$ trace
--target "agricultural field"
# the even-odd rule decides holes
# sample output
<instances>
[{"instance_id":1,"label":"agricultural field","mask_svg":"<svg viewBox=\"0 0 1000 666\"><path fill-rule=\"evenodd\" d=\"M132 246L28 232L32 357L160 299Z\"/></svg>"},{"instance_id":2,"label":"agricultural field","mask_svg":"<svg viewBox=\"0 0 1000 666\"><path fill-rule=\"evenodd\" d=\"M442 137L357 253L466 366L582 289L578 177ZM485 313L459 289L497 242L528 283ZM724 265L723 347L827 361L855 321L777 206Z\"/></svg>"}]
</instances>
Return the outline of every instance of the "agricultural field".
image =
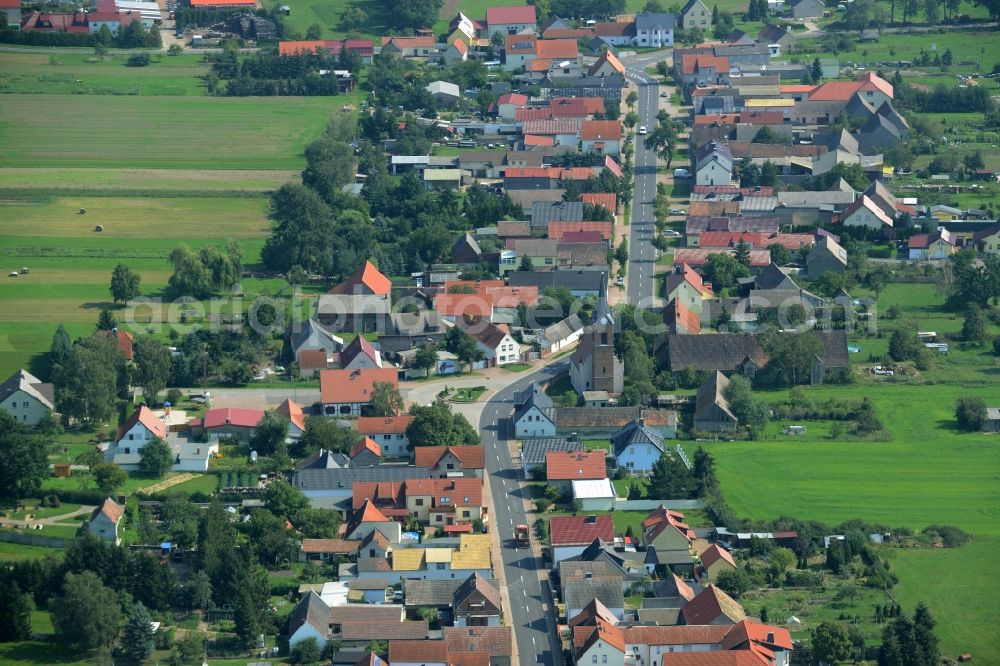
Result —
<instances>
[{"instance_id":1,"label":"agricultural field","mask_svg":"<svg viewBox=\"0 0 1000 666\"><path fill-rule=\"evenodd\" d=\"M151 65L146 67L126 67L127 54L107 54L103 59L91 55L48 53L5 53L0 56L0 93L11 94L136 95L200 96L205 94L204 77L210 69L201 55L166 56L162 54L155 55Z\"/></svg>"}]
</instances>

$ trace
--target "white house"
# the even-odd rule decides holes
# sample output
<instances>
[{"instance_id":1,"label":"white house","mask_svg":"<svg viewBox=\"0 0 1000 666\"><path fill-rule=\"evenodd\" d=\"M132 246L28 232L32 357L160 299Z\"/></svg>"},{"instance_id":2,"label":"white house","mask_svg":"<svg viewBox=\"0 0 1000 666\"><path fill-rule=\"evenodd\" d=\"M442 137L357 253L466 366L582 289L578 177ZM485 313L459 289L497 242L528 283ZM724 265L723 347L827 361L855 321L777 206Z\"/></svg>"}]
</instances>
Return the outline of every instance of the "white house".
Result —
<instances>
[{"instance_id":1,"label":"white house","mask_svg":"<svg viewBox=\"0 0 1000 666\"><path fill-rule=\"evenodd\" d=\"M619 155L622 138L622 124L616 120L584 120L580 130L581 152L587 153L594 152L609 155Z\"/></svg>"},{"instance_id":2,"label":"white house","mask_svg":"<svg viewBox=\"0 0 1000 666\"><path fill-rule=\"evenodd\" d=\"M890 217L871 199L867 195L863 195L842 213L841 219L842 223L845 227L863 227L877 231L893 227L894 220Z\"/></svg>"},{"instance_id":3,"label":"white house","mask_svg":"<svg viewBox=\"0 0 1000 666\"><path fill-rule=\"evenodd\" d=\"M576 649L575 663L580 665L589 664L598 664L610 666L624 666L625 660L625 642L620 628L597 617L593 626L580 626L574 627L574 642L580 646Z\"/></svg>"},{"instance_id":4,"label":"white house","mask_svg":"<svg viewBox=\"0 0 1000 666\"><path fill-rule=\"evenodd\" d=\"M551 412L545 413L553 407L552 399L534 382L514 397L514 413L512 418L515 429L515 437L519 439L543 437L554 437L556 430L555 424L550 416Z\"/></svg>"},{"instance_id":5,"label":"white house","mask_svg":"<svg viewBox=\"0 0 1000 666\"><path fill-rule=\"evenodd\" d=\"M491 6L486 9L486 19L488 38L497 33L504 35L512 35L524 32L535 32L537 28L537 19L534 5L524 5L520 6Z\"/></svg>"},{"instance_id":6,"label":"white house","mask_svg":"<svg viewBox=\"0 0 1000 666\"><path fill-rule=\"evenodd\" d=\"M484 318L466 316L455 319L455 324L467 333L476 341L477 347L483 351L485 362L487 367L499 366L518 362L520 358L520 347L516 340L512 337L506 325L493 323Z\"/></svg>"},{"instance_id":7,"label":"white house","mask_svg":"<svg viewBox=\"0 0 1000 666\"><path fill-rule=\"evenodd\" d=\"M732 179L733 161L730 146L712 141L702 146L696 151L695 158L696 171L695 180L695 185L730 185Z\"/></svg>"},{"instance_id":8,"label":"white house","mask_svg":"<svg viewBox=\"0 0 1000 666\"><path fill-rule=\"evenodd\" d=\"M497 111L500 119L509 122L514 122L517 109L523 108L527 108L528 99L525 95L518 93L506 93L499 98L497 104Z\"/></svg>"},{"instance_id":9,"label":"white house","mask_svg":"<svg viewBox=\"0 0 1000 666\"><path fill-rule=\"evenodd\" d=\"M129 471L139 470L140 452L143 447L155 438L166 440L167 434L167 428L165 422L159 418L146 405L141 405L117 431L113 445L106 451L106 458L110 461Z\"/></svg>"},{"instance_id":10,"label":"white house","mask_svg":"<svg viewBox=\"0 0 1000 666\"><path fill-rule=\"evenodd\" d=\"M576 314L571 314L570 316L543 329L539 336L537 341L541 349L542 356L556 354L577 344L584 330L584 326Z\"/></svg>"},{"instance_id":11,"label":"white house","mask_svg":"<svg viewBox=\"0 0 1000 666\"><path fill-rule=\"evenodd\" d=\"M380 417L360 417L354 423L359 435L373 439L380 447L384 457L412 457L413 453L409 448L409 440L406 431L414 417L407 415L402 416Z\"/></svg>"},{"instance_id":12,"label":"white house","mask_svg":"<svg viewBox=\"0 0 1000 666\"><path fill-rule=\"evenodd\" d=\"M649 473L665 451L664 438L664 433L658 430L645 425L644 419L640 418L630 422L611 436L612 453L618 467L633 473ZM676 418L673 425L666 428L676 437Z\"/></svg>"},{"instance_id":13,"label":"white house","mask_svg":"<svg viewBox=\"0 0 1000 666\"><path fill-rule=\"evenodd\" d=\"M44 383L23 369L17 371L0 386L0 408L9 413L17 422L30 426L34 426L47 414L55 409L54 402L54 386L50 383Z\"/></svg>"},{"instance_id":14,"label":"white house","mask_svg":"<svg viewBox=\"0 0 1000 666\"><path fill-rule=\"evenodd\" d=\"M321 647L326 643L330 634L331 610L315 591L310 590L296 605L289 617L288 638L289 647L293 648L300 642L314 638Z\"/></svg>"},{"instance_id":15,"label":"white house","mask_svg":"<svg viewBox=\"0 0 1000 666\"><path fill-rule=\"evenodd\" d=\"M102 504L92 512L87 527L88 532L95 537L113 542L117 545L120 541L118 533L118 526L124 513L124 507L110 498L106 498Z\"/></svg>"},{"instance_id":16,"label":"white house","mask_svg":"<svg viewBox=\"0 0 1000 666\"><path fill-rule=\"evenodd\" d=\"M610 480L606 478L594 480L571 480L573 500L579 500L583 511L610 511L614 509L616 495Z\"/></svg>"},{"instance_id":17,"label":"white house","mask_svg":"<svg viewBox=\"0 0 1000 666\"><path fill-rule=\"evenodd\" d=\"M663 48L673 46L674 39L675 17L672 13L640 13L635 17L636 34L635 45L641 47Z\"/></svg>"}]
</instances>

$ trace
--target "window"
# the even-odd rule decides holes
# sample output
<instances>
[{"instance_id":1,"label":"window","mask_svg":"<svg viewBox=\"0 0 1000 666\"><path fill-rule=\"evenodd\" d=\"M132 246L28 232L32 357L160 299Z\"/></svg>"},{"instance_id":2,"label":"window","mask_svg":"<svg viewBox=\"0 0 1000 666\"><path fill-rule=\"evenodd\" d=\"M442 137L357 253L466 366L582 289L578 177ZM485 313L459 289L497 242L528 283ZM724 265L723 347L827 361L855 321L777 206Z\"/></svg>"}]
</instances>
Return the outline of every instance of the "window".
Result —
<instances>
[{"instance_id":1,"label":"window","mask_svg":"<svg viewBox=\"0 0 1000 666\"><path fill-rule=\"evenodd\" d=\"M602 663L607 663L608 660L607 655L603 655L602 658Z\"/></svg>"},{"instance_id":2,"label":"window","mask_svg":"<svg viewBox=\"0 0 1000 666\"><path fill-rule=\"evenodd\" d=\"M444 504L450 504L450 497L446 496L442 496L444 497L441 497L441 503Z\"/></svg>"},{"instance_id":3,"label":"window","mask_svg":"<svg viewBox=\"0 0 1000 666\"><path fill-rule=\"evenodd\" d=\"M464 510L462 513L462 517L464 518L468 518L470 517L470 513L468 510Z\"/></svg>"},{"instance_id":4,"label":"window","mask_svg":"<svg viewBox=\"0 0 1000 666\"><path fill-rule=\"evenodd\" d=\"M131 449L131 447L126 447L125 449L125 453L128 454L130 453Z\"/></svg>"},{"instance_id":5,"label":"window","mask_svg":"<svg viewBox=\"0 0 1000 666\"><path fill-rule=\"evenodd\" d=\"M29 402L28 401L24 401L23 403L23 407L26 408L30 407L29 406Z\"/></svg>"},{"instance_id":6,"label":"window","mask_svg":"<svg viewBox=\"0 0 1000 666\"><path fill-rule=\"evenodd\" d=\"M593 655L592 658L592 663L596 663L595 664L598 662L598 658L597 655Z\"/></svg>"},{"instance_id":7,"label":"window","mask_svg":"<svg viewBox=\"0 0 1000 666\"><path fill-rule=\"evenodd\" d=\"M134 439L135 438L133 433L129 433L128 435L128 439L129 441L133 441Z\"/></svg>"},{"instance_id":8,"label":"window","mask_svg":"<svg viewBox=\"0 0 1000 666\"><path fill-rule=\"evenodd\" d=\"M449 463L446 465L446 469L451 470L455 469L455 465L453 463Z\"/></svg>"},{"instance_id":9,"label":"window","mask_svg":"<svg viewBox=\"0 0 1000 666\"><path fill-rule=\"evenodd\" d=\"M420 498L416 498L418 499L415 499L415 506L423 506L424 504L424 499Z\"/></svg>"}]
</instances>

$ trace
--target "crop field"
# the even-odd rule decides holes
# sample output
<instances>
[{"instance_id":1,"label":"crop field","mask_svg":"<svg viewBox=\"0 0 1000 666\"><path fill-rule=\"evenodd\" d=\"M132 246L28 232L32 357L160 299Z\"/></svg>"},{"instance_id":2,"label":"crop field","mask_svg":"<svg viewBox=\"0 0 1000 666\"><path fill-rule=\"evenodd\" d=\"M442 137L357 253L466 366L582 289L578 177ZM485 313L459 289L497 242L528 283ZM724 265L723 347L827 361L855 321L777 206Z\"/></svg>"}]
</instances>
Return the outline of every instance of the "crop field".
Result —
<instances>
[{"instance_id":1,"label":"crop field","mask_svg":"<svg viewBox=\"0 0 1000 666\"><path fill-rule=\"evenodd\" d=\"M3 167L66 167L216 169L297 169L303 165L302 149L322 132L331 112L331 101L323 98L249 98L137 97L43 95L5 95L0 110L0 143L4 144Z\"/></svg>"},{"instance_id":2,"label":"crop field","mask_svg":"<svg viewBox=\"0 0 1000 666\"><path fill-rule=\"evenodd\" d=\"M300 172L294 169L223 170L215 169L47 168L0 168L0 198L7 198L6 192L21 190L36 190L59 193L70 192L98 196L115 196L123 192L138 197L147 193L191 196L199 194L233 194L269 192L288 182L297 180Z\"/></svg>"},{"instance_id":3,"label":"crop field","mask_svg":"<svg viewBox=\"0 0 1000 666\"><path fill-rule=\"evenodd\" d=\"M187 96L204 95L205 89L202 77L209 71L201 55L155 56L153 62L148 67L126 67L127 55L108 55L102 60L92 55L62 54L41 53L0 53L0 93L86 94L103 95L154 95Z\"/></svg>"}]
</instances>

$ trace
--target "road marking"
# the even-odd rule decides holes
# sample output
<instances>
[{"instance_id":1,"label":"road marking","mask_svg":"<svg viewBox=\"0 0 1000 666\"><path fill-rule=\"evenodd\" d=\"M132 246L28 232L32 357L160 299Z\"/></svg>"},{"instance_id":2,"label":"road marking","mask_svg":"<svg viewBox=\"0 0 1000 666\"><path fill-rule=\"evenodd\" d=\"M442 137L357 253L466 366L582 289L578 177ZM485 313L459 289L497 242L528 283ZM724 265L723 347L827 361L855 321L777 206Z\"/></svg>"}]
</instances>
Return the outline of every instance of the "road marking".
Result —
<instances>
[{"instance_id":1,"label":"road marking","mask_svg":"<svg viewBox=\"0 0 1000 666\"><path fill-rule=\"evenodd\" d=\"M522 588L522 592L525 597L527 597L526 589L524 588Z\"/></svg>"}]
</instances>

